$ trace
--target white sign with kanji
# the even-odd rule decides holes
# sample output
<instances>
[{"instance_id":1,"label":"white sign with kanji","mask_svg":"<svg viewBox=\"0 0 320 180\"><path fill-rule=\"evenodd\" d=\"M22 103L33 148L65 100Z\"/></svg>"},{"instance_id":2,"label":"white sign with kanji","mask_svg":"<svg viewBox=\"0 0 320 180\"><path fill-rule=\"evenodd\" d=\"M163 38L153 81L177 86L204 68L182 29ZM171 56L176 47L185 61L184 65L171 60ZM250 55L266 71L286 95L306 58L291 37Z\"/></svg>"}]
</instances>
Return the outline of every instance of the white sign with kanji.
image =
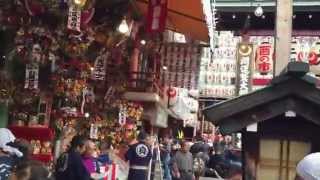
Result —
<instances>
[{"instance_id":1,"label":"white sign with kanji","mask_svg":"<svg viewBox=\"0 0 320 180\"><path fill-rule=\"evenodd\" d=\"M25 80L25 84L24 88L29 89L38 89L39 70L39 65L37 64L27 64L26 67Z\"/></svg>"},{"instance_id":2,"label":"white sign with kanji","mask_svg":"<svg viewBox=\"0 0 320 180\"><path fill-rule=\"evenodd\" d=\"M81 21L81 10L78 8L74 6L70 6L69 9L68 17L68 21L67 28L74 31L79 31L80 33L81 29L80 31Z\"/></svg>"}]
</instances>

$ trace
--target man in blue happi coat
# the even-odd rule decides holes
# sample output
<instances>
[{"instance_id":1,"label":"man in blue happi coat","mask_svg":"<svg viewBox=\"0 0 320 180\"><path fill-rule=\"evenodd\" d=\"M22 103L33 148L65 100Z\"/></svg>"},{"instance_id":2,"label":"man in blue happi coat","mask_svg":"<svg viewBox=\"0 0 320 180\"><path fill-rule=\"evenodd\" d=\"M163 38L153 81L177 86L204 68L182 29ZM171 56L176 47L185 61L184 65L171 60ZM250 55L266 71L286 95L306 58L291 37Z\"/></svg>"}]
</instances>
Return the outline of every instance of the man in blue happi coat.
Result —
<instances>
[{"instance_id":1,"label":"man in blue happi coat","mask_svg":"<svg viewBox=\"0 0 320 180\"><path fill-rule=\"evenodd\" d=\"M129 161L130 168L129 171L128 180L147 180L148 178L149 164L152 157L152 153L151 149L147 143L146 142L148 136L145 132L141 132L138 136L138 142L130 146L128 150L125 155L126 160Z\"/></svg>"}]
</instances>

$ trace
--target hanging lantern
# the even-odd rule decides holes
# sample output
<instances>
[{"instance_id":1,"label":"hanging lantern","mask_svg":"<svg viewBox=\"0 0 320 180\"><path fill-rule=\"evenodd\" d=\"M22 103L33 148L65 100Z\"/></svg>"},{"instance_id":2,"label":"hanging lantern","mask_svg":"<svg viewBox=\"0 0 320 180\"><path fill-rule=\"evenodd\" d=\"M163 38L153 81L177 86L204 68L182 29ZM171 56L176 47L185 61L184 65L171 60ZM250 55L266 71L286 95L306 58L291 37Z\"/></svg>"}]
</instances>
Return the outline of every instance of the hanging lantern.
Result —
<instances>
[{"instance_id":1,"label":"hanging lantern","mask_svg":"<svg viewBox=\"0 0 320 180\"><path fill-rule=\"evenodd\" d=\"M73 0L74 5L75 5L81 8L85 5L87 0Z\"/></svg>"},{"instance_id":2,"label":"hanging lantern","mask_svg":"<svg viewBox=\"0 0 320 180\"><path fill-rule=\"evenodd\" d=\"M129 32L129 27L125 19L124 18L118 28L118 30L120 33L125 34Z\"/></svg>"},{"instance_id":3,"label":"hanging lantern","mask_svg":"<svg viewBox=\"0 0 320 180\"><path fill-rule=\"evenodd\" d=\"M171 98L172 98L176 97L177 93L176 89L174 88L169 88L167 91L167 95Z\"/></svg>"}]
</instances>

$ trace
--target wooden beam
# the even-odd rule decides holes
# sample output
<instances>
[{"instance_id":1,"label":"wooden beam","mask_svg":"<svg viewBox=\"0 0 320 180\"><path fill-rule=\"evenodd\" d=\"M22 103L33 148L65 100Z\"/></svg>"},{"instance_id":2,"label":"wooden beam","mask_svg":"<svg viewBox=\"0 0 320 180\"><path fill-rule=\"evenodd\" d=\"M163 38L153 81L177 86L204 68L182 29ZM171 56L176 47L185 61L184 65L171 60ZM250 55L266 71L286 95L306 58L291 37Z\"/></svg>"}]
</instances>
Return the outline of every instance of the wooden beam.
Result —
<instances>
[{"instance_id":1,"label":"wooden beam","mask_svg":"<svg viewBox=\"0 0 320 180\"><path fill-rule=\"evenodd\" d=\"M279 99L270 103L266 105L260 106L258 106L248 111L243 112L222 120L218 123L218 125L222 134L227 134L239 131L244 128L251 124L261 122L275 117L285 113L288 109L291 109L292 103L291 99L289 98L285 98L287 99Z\"/></svg>"},{"instance_id":2,"label":"wooden beam","mask_svg":"<svg viewBox=\"0 0 320 180\"><path fill-rule=\"evenodd\" d=\"M295 103L296 101L295 108L293 109L296 113L297 114L301 116L307 120L316 124L319 126L320 126L320 118L319 120L320 114L319 109L320 105L318 104L314 104L306 100L299 98L295 98Z\"/></svg>"},{"instance_id":3,"label":"wooden beam","mask_svg":"<svg viewBox=\"0 0 320 180\"><path fill-rule=\"evenodd\" d=\"M258 123L263 121L268 120L280 115L284 115L289 109L297 113L296 114L302 117L306 120L315 124L316 125L320 126L320 113L318 110L320 106L319 104L315 104L307 100L296 97L292 96L294 97L289 97L284 99L280 99L263 106L258 106L248 111L242 112L233 116L224 119L218 123L221 133L227 134L239 131L244 128L253 123Z\"/></svg>"},{"instance_id":4,"label":"wooden beam","mask_svg":"<svg viewBox=\"0 0 320 180\"><path fill-rule=\"evenodd\" d=\"M305 87L305 83L301 80L290 79L286 79L286 77L282 77L286 80L278 85L274 85L254 92L225 102L215 105L204 110L204 113L208 119L214 123L218 123L222 119L232 116L234 114L241 112L266 104L270 102L292 94L298 89ZM296 87L299 86L299 88Z\"/></svg>"},{"instance_id":5,"label":"wooden beam","mask_svg":"<svg viewBox=\"0 0 320 180\"><path fill-rule=\"evenodd\" d=\"M277 0L276 5L276 28L275 47L276 57L274 65L274 75L277 76L285 69L288 63L290 58L292 34L292 25L293 5L293 1L291 0Z\"/></svg>"}]
</instances>

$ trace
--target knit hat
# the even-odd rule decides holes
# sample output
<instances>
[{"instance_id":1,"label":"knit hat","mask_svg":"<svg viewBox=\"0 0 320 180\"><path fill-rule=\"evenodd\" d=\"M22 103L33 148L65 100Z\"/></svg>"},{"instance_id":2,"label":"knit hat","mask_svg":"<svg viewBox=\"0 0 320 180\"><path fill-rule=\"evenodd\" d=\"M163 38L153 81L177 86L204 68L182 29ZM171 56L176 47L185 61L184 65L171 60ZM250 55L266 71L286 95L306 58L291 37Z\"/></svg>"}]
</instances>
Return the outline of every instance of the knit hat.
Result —
<instances>
[{"instance_id":1,"label":"knit hat","mask_svg":"<svg viewBox=\"0 0 320 180\"><path fill-rule=\"evenodd\" d=\"M305 180L320 180L320 152L316 153L314 153L307 155L304 159L299 162L296 169L299 176Z\"/></svg>"},{"instance_id":2,"label":"knit hat","mask_svg":"<svg viewBox=\"0 0 320 180\"><path fill-rule=\"evenodd\" d=\"M13 143L15 140L16 139L12 132L9 129L5 128L0 128L0 149L1 149L5 152L10 153L8 154L19 156L17 157L22 157L23 155L22 151L21 153L17 148L12 147L9 145L7 144Z\"/></svg>"}]
</instances>

